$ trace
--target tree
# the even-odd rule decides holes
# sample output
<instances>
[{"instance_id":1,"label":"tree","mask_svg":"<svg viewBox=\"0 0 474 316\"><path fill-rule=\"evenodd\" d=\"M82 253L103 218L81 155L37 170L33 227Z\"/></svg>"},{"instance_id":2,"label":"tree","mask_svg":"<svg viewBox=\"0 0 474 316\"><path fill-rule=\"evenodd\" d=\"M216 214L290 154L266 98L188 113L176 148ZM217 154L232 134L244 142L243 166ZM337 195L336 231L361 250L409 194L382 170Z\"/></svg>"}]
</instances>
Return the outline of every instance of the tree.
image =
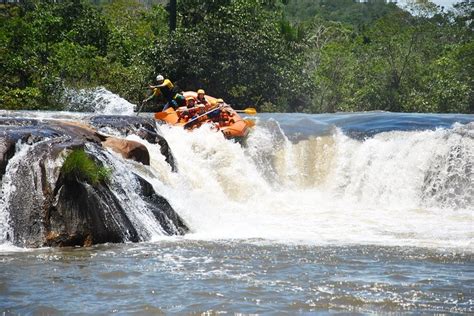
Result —
<instances>
[{"instance_id":1,"label":"tree","mask_svg":"<svg viewBox=\"0 0 474 316\"><path fill-rule=\"evenodd\" d=\"M172 37L158 42L150 59L155 62L156 72L162 72L175 79L179 79L178 85L187 89L209 88L211 94L224 97L226 101L239 105L258 104L266 101L275 104L287 102L296 102L302 86L299 50L290 47L281 34L278 13L268 11L256 0L216 1L212 2L192 0L197 5L193 8L202 8L203 15L191 16L183 16L183 24L187 27L178 27Z\"/></svg>"},{"instance_id":2,"label":"tree","mask_svg":"<svg viewBox=\"0 0 474 316\"><path fill-rule=\"evenodd\" d=\"M176 13L177 15L176 9L177 11L177 1L175 0L170 0L169 3L169 24L170 32L171 32L175 31L176 27L176 22L177 18Z\"/></svg>"}]
</instances>

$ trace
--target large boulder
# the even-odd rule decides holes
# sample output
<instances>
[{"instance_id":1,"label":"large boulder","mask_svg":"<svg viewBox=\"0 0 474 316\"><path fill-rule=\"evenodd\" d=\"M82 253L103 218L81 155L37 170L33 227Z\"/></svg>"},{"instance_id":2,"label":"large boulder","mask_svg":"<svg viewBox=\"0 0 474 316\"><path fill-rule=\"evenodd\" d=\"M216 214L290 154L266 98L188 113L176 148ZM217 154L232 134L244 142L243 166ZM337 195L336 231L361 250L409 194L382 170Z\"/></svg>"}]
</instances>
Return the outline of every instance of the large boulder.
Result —
<instances>
[{"instance_id":1,"label":"large boulder","mask_svg":"<svg viewBox=\"0 0 474 316\"><path fill-rule=\"evenodd\" d=\"M146 236L140 233L143 229L142 224L131 218L133 204L124 204L117 192L117 188L112 189L107 181L92 183L64 173L62 166L65 159L73 149L83 149L96 164L107 168L111 163L106 158L117 159L107 154L106 147L119 152L126 159L132 159L149 165L149 156L145 146L139 143L103 135L90 126L79 123L52 121L28 121L29 125L20 120L16 126L13 118L5 122L0 121L0 171L4 179L3 184L5 209L9 214L9 227L8 236L0 236L12 241L16 245L24 247L59 246L88 246L93 244L109 242L133 242L146 240ZM146 208L156 219L157 224L165 234L184 234L189 230L184 222L164 198L155 192L151 184L131 171L141 187L138 197ZM120 185L119 181L115 181L113 185Z\"/></svg>"},{"instance_id":2,"label":"large boulder","mask_svg":"<svg viewBox=\"0 0 474 316\"><path fill-rule=\"evenodd\" d=\"M8 194L8 207L13 234L10 238L16 245L24 247L92 245L90 244L109 242L138 241L136 230L126 216L119 202L103 183L93 186L83 181L66 177L61 172L61 157L67 154L66 150L85 146L71 141L67 146L61 139L48 140L34 146L21 157L12 161L14 173L10 175L15 189Z\"/></svg>"},{"instance_id":3,"label":"large boulder","mask_svg":"<svg viewBox=\"0 0 474 316\"><path fill-rule=\"evenodd\" d=\"M44 218L46 239L40 241L48 246L72 246L79 245L88 246L99 243L132 241L136 242L140 240L137 231L127 216L120 203L104 183L93 186L86 182L61 176L54 191L52 203L45 205L46 211Z\"/></svg>"},{"instance_id":4,"label":"large boulder","mask_svg":"<svg viewBox=\"0 0 474 316\"><path fill-rule=\"evenodd\" d=\"M109 148L118 153L122 155L122 157L140 162L145 165L150 165L150 157L147 148L142 144L138 142L119 138L113 137L107 137L105 141L101 142L103 146Z\"/></svg>"},{"instance_id":5,"label":"large boulder","mask_svg":"<svg viewBox=\"0 0 474 316\"><path fill-rule=\"evenodd\" d=\"M176 164L171 150L165 138L160 133L156 126L154 119L137 116L101 115L97 115L89 118L88 121L90 125L95 127L99 131L107 132L111 127L115 131L119 132L121 136L125 137L131 134L137 135L152 144L159 144L161 154L165 157L165 161L169 164L175 173L177 170Z\"/></svg>"}]
</instances>

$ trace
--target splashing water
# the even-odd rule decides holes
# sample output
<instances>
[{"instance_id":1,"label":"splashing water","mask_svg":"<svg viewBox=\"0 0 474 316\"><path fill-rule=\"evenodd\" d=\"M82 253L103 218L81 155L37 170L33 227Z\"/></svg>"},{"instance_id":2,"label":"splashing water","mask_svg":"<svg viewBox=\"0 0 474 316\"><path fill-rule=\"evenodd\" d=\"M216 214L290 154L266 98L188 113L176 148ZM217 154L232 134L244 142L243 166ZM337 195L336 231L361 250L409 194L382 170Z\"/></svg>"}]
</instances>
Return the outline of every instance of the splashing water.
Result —
<instances>
[{"instance_id":1,"label":"splashing water","mask_svg":"<svg viewBox=\"0 0 474 316\"><path fill-rule=\"evenodd\" d=\"M98 114L113 115L133 115L135 106L126 100L102 87L91 89L82 89L78 91L74 90L66 90L64 101L67 105L66 110L70 111L93 112Z\"/></svg>"},{"instance_id":2,"label":"splashing water","mask_svg":"<svg viewBox=\"0 0 474 316\"><path fill-rule=\"evenodd\" d=\"M19 167L22 161L26 155L31 146L24 144L16 144L16 153L10 160L8 164L4 175L2 179L1 189L0 208L0 244L4 244L9 245L12 237L12 232L11 228L9 224L10 220L9 199L16 189L16 188L13 184L12 176L15 175L15 172Z\"/></svg>"},{"instance_id":3,"label":"splashing water","mask_svg":"<svg viewBox=\"0 0 474 316\"><path fill-rule=\"evenodd\" d=\"M136 225L141 225L141 239L146 240L161 238L162 232L134 195L138 185L128 176L133 172L145 178L153 184L155 191L164 196L192 230L186 238L207 240L261 238L287 243L299 242L321 245L372 244L394 246L414 246L444 248L454 247L472 251L473 198L474 124L474 117L467 115L414 115L386 113L357 113L328 115L276 114L261 115L245 146L226 140L221 134L204 127L190 133L178 127L160 126L160 130L168 142L177 162L179 172L173 172L160 152L159 145L149 143L133 135L126 137L146 145L151 155L151 167L145 167L123 162L118 158L108 157L118 172L116 182L125 184L125 192L115 192L130 211ZM102 88L90 91L82 91L74 96L75 102L99 113L131 114L134 105ZM7 212L1 212L2 232L6 233ZM10 190L7 177L3 182L4 191Z\"/></svg>"},{"instance_id":4,"label":"splashing water","mask_svg":"<svg viewBox=\"0 0 474 316\"><path fill-rule=\"evenodd\" d=\"M204 128L191 133L175 128L163 127L162 131L170 144L179 166L179 174L163 173L166 167L156 147L150 146L153 170L159 170L155 183L189 224L194 233L190 238L205 239L254 238L274 239L284 242L302 241L317 244L367 244L442 247L456 247L472 250L472 204L473 177L472 168L474 141L472 137L462 137L459 133L473 130L473 125L460 125L453 129L407 132L398 131L381 133L364 140L356 140L348 137L339 130L333 135L313 137L296 143L290 142L281 130L277 133L258 126L250 137L247 149L226 140L219 134ZM464 154L460 158L466 166L457 169L449 166L454 163L451 157L456 149ZM463 191L450 192L452 186L462 187ZM441 186L436 183L444 183L445 189L432 190Z\"/></svg>"},{"instance_id":5,"label":"splashing water","mask_svg":"<svg viewBox=\"0 0 474 316\"><path fill-rule=\"evenodd\" d=\"M125 160L113 152L95 153L98 158L113 170L110 183L112 192L123 206L142 240L152 240L156 242L95 245L94 247L26 250L1 241L9 231L8 199L21 191L14 187L12 179L19 169L18 164L33 146L20 145L9 162L3 179L0 205L0 309L7 313L28 314L67 314L80 312L93 314L232 313L352 313L473 313L472 280L474 192L474 115L397 114L372 112L364 113L314 115L296 114L260 114L245 147L224 139L221 134L204 127L190 133L179 128L160 126L161 133L166 137L177 163L178 172L173 172L157 144L151 144L135 135L127 135L128 139L140 142L146 146L151 156L151 166ZM165 196L190 228L191 233L183 237L166 237L141 200L136 174L151 183L158 194ZM87 111L104 111L110 105L120 113L120 103L125 113L132 111L133 105L106 91L101 98L92 97L100 103ZM14 112L11 116L81 120L83 116L70 112ZM110 134L125 137L117 129ZM64 305L64 297L71 298Z\"/></svg>"},{"instance_id":6,"label":"splashing water","mask_svg":"<svg viewBox=\"0 0 474 316\"><path fill-rule=\"evenodd\" d=\"M128 217L139 234L140 240L145 241L154 240L158 239L165 234L160 224L148 208L139 194L140 190L138 181L131 170L137 170L143 166L132 161L125 161L117 154L110 151L105 153L102 159L107 161L107 165L113 169L110 186L111 190L120 202ZM100 152L94 152L96 157L102 156ZM93 153L94 149L92 146L87 149Z\"/></svg>"}]
</instances>

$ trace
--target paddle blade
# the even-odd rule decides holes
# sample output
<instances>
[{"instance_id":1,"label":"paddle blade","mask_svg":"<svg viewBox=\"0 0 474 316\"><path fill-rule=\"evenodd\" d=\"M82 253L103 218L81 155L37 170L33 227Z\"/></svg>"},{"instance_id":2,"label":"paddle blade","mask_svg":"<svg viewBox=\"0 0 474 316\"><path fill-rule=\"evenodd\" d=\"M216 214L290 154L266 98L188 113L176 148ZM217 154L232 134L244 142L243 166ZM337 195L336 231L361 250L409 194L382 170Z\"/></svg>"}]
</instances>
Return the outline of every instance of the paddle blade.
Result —
<instances>
[{"instance_id":1,"label":"paddle blade","mask_svg":"<svg viewBox=\"0 0 474 316\"><path fill-rule=\"evenodd\" d=\"M247 108L243 110L235 110L236 112L241 113L245 113L249 115L253 115L257 114L257 112L255 108Z\"/></svg>"},{"instance_id":2,"label":"paddle blade","mask_svg":"<svg viewBox=\"0 0 474 316\"><path fill-rule=\"evenodd\" d=\"M256 123L254 122L256 121L250 120L244 120L245 124L246 122L247 127L254 127Z\"/></svg>"},{"instance_id":3,"label":"paddle blade","mask_svg":"<svg viewBox=\"0 0 474 316\"><path fill-rule=\"evenodd\" d=\"M258 113L257 112L255 108L247 108L243 110L244 112L245 113L250 115L254 115Z\"/></svg>"},{"instance_id":4,"label":"paddle blade","mask_svg":"<svg viewBox=\"0 0 474 316\"><path fill-rule=\"evenodd\" d=\"M167 117L169 113L165 112L156 112L154 115L155 119L159 120L163 120Z\"/></svg>"}]
</instances>

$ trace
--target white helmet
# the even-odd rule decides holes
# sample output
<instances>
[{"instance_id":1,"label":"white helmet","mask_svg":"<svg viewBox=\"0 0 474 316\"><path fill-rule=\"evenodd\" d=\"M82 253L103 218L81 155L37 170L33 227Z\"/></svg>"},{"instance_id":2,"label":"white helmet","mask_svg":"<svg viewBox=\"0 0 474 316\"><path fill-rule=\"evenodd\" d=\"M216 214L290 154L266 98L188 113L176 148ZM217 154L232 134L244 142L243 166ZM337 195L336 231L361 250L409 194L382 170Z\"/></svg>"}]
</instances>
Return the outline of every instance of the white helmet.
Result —
<instances>
[{"instance_id":1,"label":"white helmet","mask_svg":"<svg viewBox=\"0 0 474 316\"><path fill-rule=\"evenodd\" d=\"M157 75L156 80L157 81L164 81L164 77L161 75Z\"/></svg>"}]
</instances>

